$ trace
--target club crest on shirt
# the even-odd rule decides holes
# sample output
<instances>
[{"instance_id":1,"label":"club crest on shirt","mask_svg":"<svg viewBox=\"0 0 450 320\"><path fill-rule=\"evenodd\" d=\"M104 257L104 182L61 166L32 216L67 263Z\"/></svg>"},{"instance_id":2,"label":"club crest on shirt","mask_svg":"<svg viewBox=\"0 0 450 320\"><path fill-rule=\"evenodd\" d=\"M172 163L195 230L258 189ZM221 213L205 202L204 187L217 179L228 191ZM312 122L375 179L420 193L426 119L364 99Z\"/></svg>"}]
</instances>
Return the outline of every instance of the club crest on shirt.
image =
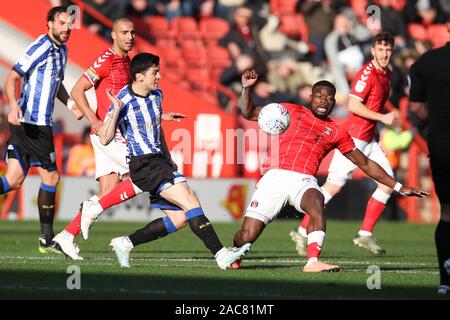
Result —
<instances>
[{"instance_id":1,"label":"club crest on shirt","mask_svg":"<svg viewBox=\"0 0 450 320\"><path fill-rule=\"evenodd\" d=\"M250 205L251 207L256 208L259 204L260 203L256 200L253 200Z\"/></svg>"},{"instance_id":2,"label":"club crest on shirt","mask_svg":"<svg viewBox=\"0 0 450 320\"><path fill-rule=\"evenodd\" d=\"M333 131L330 127L326 127L325 126L324 131L325 134L330 136L331 134L332 136Z\"/></svg>"}]
</instances>

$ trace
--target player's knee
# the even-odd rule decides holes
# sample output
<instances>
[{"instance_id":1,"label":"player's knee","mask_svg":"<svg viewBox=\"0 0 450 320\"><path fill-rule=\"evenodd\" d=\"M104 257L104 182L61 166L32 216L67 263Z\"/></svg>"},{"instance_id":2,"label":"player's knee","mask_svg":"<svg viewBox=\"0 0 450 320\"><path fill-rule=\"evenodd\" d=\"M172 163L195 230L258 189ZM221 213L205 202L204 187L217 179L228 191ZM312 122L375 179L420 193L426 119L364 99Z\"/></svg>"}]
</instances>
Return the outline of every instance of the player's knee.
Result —
<instances>
[{"instance_id":1,"label":"player's knee","mask_svg":"<svg viewBox=\"0 0 450 320\"><path fill-rule=\"evenodd\" d=\"M42 177L42 182L46 184L47 185L54 186L58 185L58 184L60 180L60 176L58 172L56 171L52 171L52 172L44 177Z\"/></svg>"},{"instance_id":2,"label":"player's knee","mask_svg":"<svg viewBox=\"0 0 450 320\"><path fill-rule=\"evenodd\" d=\"M172 219L171 217L167 216L163 218L162 219L163 223L166 230L168 234L170 234L175 232L185 226L183 224L182 226L182 221L178 219Z\"/></svg>"},{"instance_id":3,"label":"player's knee","mask_svg":"<svg viewBox=\"0 0 450 320\"><path fill-rule=\"evenodd\" d=\"M20 188L25 178L23 177L4 177L5 182L7 182L9 189L8 187L8 191L11 190L16 190Z\"/></svg>"},{"instance_id":4,"label":"player's knee","mask_svg":"<svg viewBox=\"0 0 450 320\"><path fill-rule=\"evenodd\" d=\"M341 188L345 185L348 179L348 175L339 174L341 173L330 172L328 175L326 182L326 187L328 191L331 195L333 195L339 192Z\"/></svg>"},{"instance_id":5,"label":"player's knee","mask_svg":"<svg viewBox=\"0 0 450 320\"><path fill-rule=\"evenodd\" d=\"M172 222L176 228L178 230L184 228L187 224L188 222L186 218L186 215L180 211L178 214L172 215L169 217L168 217Z\"/></svg>"}]
</instances>

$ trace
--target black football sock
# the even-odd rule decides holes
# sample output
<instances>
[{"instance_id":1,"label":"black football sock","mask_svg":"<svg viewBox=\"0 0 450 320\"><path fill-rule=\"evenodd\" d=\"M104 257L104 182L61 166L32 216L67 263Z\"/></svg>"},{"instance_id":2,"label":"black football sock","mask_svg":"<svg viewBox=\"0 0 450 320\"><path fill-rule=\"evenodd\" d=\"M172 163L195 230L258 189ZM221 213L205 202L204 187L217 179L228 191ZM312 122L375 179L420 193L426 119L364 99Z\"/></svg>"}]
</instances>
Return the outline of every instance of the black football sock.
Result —
<instances>
[{"instance_id":1,"label":"black football sock","mask_svg":"<svg viewBox=\"0 0 450 320\"><path fill-rule=\"evenodd\" d=\"M446 269L444 268L444 264L446 260L450 259L450 222L445 222L447 221L440 220L437 226L435 233L435 239L438 259L439 265L440 278L441 280L440 284L450 286L450 276Z\"/></svg>"},{"instance_id":2,"label":"black football sock","mask_svg":"<svg viewBox=\"0 0 450 320\"><path fill-rule=\"evenodd\" d=\"M200 238L204 244L214 255L220 250L224 247L220 241L213 227L208 219L204 214L202 209L199 207L186 211L186 216L189 222L189 226L196 236Z\"/></svg>"},{"instance_id":3,"label":"black football sock","mask_svg":"<svg viewBox=\"0 0 450 320\"><path fill-rule=\"evenodd\" d=\"M153 221L148 224L143 228L136 231L132 234L128 236L134 247L135 246L152 241L163 237L169 234L169 232L166 227L162 217Z\"/></svg>"},{"instance_id":4,"label":"black football sock","mask_svg":"<svg viewBox=\"0 0 450 320\"><path fill-rule=\"evenodd\" d=\"M38 208L40 221L41 233L47 244L49 244L54 236L53 229L53 223L54 217L56 192L57 186L51 186L41 183L38 196Z\"/></svg>"}]
</instances>

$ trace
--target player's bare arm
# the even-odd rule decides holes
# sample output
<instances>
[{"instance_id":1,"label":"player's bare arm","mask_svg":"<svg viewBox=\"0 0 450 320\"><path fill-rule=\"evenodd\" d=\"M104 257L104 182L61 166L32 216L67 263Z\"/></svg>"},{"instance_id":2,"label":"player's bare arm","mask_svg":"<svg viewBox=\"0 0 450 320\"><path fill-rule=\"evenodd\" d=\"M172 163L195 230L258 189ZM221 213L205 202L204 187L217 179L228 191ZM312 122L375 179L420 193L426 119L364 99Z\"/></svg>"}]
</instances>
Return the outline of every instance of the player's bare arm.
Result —
<instances>
[{"instance_id":1,"label":"player's bare arm","mask_svg":"<svg viewBox=\"0 0 450 320\"><path fill-rule=\"evenodd\" d=\"M421 121L424 123L427 123L428 121L428 109L425 103L423 102L415 102L411 101L410 104L410 109L413 114Z\"/></svg>"},{"instance_id":2,"label":"player's bare arm","mask_svg":"<svg viewBox=\"0 0 450 320\"><path fill-rule=\"evenodd\" d=\"M104 145L108 145L114 138L116 130L117 123L120 111L123 105L123 103L117 96L113 96L111 90L107 90L107 95L114 107L112 111L107 115L103 124L98 129L97 133L100 139L100 142Z\"/></svg>"},{"instance_id":3,"label":"player's bare arm","mask_svg":"<svg viewBox=\"0 0 450 320\"><path fill-rule=\"evenodd\" d=\"M171 121L180 122L182 118L187 118L187 115L181 113L175 112L170 112L166 113L163 113L161 117L162 120L167 121Z\"/></svg>"},{"instance_id":4,"label":"player's bare arm","mask_svg":"<svg viewBox=\"0 0 450 320\"><path fill-rule=\"evenodd\" d=\"M77 106L82 113L88 120L90 123L91 127L94 132L97 132L102 123L100 119L98 119L95 113L89 105L85 92L94 86L87 80L82 75L72 89L71 95Z\"/></svg>"},{"instance_id":5,"label":"player's bare arm","mask_svg":"<svg viewBox=\"0 0 450 320\"><path fill-rule=\"evenodd\" d=\"M62 83L57 94L57 98L64 104L66 105L69 110L73 113L77 120L78 120L82 119L83 115L79 109L78 108L75 102L70 97L64 85Z\"/></svg>"},{"instance_id":6,"label":"player's bare arm","mask_svg":"<svg viewBox=\"0 0 450 320\"><path fill-rule=\"evenodd\" d=\"M253 102L252 95L252 88L256 82L258 77L256 71L254 69L245 71L241 78L242 86L242 90L238 105L244 118L253 121L257 121L259 113L262 107L256 107Z\"/></svg>"},{"instance_id":7,"label":"player's bare arm","mask_svg":"<svg viewBox=\"0 0 450 320\"><path fill-rule=\"evenodd\" d=\"M6 79L5 86L5 92L9 102L10 109L8 115L8 120L11 124L16 125L20 125L19 119L22 118L22 112L20 107L18 104L16 97L16 85L17 81L20 81L21 77L15 70L11 70L8 75Z\"/></svg>"},{"instance_id":8,"label":"player's bare arm","mask_svg":"<svg viewBox=\"0 0 450 320\"><path fill-rule=\"evenodd\" d=\"M387 125L395 125L399 119L399 115L397 111L393 111L385 114L372 111L359 99L353 96L349 96L349 102L348 107L349 111L357 115L366 119L372 120L379 121Z\"/></svg>"},{"instance_id":9,"label":"player's bare arm","mask_svg":"<svg viewBox=\"0 0 450 320\"><path fill-rule=\"evenodd\" d=\"M372 178L378 182L383 184L395 190L404 196L415 196L420 198L425 197L430 194L415 187L403 186L397 191L396 187L398 183L395 179L388 175L384 169L375 162L366 157L360 150L355 148L355 149L343 155L346 157L361 169L365 173Z\"/></svg>"}]
</instances>

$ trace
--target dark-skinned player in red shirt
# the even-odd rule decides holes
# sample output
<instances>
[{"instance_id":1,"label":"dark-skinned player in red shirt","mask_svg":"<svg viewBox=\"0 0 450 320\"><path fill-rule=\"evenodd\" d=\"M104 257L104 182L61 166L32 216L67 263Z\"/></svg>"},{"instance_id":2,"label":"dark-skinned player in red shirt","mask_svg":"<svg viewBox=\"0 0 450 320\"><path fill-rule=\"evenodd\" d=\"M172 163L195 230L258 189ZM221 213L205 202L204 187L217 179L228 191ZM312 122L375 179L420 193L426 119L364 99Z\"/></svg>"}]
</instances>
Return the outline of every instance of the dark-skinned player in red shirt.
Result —
<instances>
[{"instance_id":1,"label":"dark-skinned player in red shirt","mask_svg":"<svg viewBox=\"0 0 450 320\"><path fill-rule=\"evenodd\" d=\"M377 163L367 158L361 151L357 149L349 133L328 117L334 107L336 90L333 84L327 81L320 81L313 85L310 108L298 105L286 103L281 103L290 113L291 122L287 130L279 136L279 147L273 150L269 149L267 159L264 163L265 174L259 181L255 192L245 215L242 227L234 236L234 243L238 246L255 242L265 228L278 214L281 209L286 203L291 203L299 212L307 212L311 217L307 228L308 234L307 263L303 269L304 272L335 272L340 270L340 266L328 264L318 260L320 255L325 236L326 224L324 216L324 198L315 176L321 161L330 151L336 148L348 159L356 165L369 176L377 181L394 189L399 183L385 172ZM254 105L251 95L252 88L258 78L255 70L248 70L242 76L242 92L239 103L242 114L247 120L256 121L262 108ZM399 191L400 195L423 197L429 194L414 187L400 185ZM236 268L240 267L240 262L235 262L232 267Z\"/></svg>"}]
</instances>

